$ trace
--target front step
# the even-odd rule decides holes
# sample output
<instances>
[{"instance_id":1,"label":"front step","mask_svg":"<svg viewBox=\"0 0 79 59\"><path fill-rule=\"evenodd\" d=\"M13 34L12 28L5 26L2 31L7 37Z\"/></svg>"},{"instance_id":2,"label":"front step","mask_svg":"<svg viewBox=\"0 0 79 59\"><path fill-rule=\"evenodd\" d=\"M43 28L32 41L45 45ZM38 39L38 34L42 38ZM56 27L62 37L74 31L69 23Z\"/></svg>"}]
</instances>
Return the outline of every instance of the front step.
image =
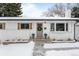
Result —
<instances>
[{"instance_id":1,"label":"front step","mask_svg":"<svg viewBox=\"0 0 79 59\"><path fill-rule=\"evenodd\" d=\"M45 41L45 39L33 39L36 41Z\"/></svg>"},{"instance_id":2,"label":"front step","mask_svg":"<svg viewBox=\"0 0 79 59\"><path fill-rule=\"evenodd\" d=\"M38 37L35 39L45 39L42 37Z\"/></svg>"},{"instance_id":3,"label":"front step","mask_svg":"<svg viewBox=\"0 0 79 59\"><path fill-rule=\"evenodd\" d=\"M48 39L34 39L35 42L40 42L49 43L52 42Z\"/></svg>"},{"instance_id":4,"label":"front step","mask_svg":"<svg viewBox=\"0 0 79 59\"><path fill-rule=\"evenodd\" d=\"M34 39L36 41L40 41L45 39L42 37L36 37L38 38Z\"/></svg>"}]
</instances>

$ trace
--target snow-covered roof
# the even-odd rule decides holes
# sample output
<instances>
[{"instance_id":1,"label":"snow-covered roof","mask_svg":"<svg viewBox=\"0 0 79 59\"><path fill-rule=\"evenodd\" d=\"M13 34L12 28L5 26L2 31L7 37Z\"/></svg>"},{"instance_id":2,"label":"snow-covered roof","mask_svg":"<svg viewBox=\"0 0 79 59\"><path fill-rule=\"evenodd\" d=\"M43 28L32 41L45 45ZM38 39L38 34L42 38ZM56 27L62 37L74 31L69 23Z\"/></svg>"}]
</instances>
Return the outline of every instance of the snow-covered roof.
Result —
<instances>
[{"instance_id":1,"label":"snow-covered roof","mask_svg":"<svg viewBox=\"0 0 79 59\"><path fill-rule=\"evenodd\" d=\"M0 17L0 21L48 21L59 20L57 21L61 20L63 21L66 20L72 20L70 21L75 20L79 20L79 18L73 18L61 17Z\"/></svg>"}]
</instances>

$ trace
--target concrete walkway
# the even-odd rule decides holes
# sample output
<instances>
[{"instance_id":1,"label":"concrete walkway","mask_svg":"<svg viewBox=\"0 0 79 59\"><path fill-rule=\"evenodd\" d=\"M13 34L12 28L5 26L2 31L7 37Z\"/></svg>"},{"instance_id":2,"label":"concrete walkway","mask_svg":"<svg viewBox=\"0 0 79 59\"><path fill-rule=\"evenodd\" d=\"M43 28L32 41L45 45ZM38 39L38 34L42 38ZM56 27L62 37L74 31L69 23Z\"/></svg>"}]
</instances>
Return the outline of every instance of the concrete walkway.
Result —
<instances>
[{"instance_id":1,"label":"concrete walkway","mask_svg":"<svg viewBox=\"0 0 79 59\"><path fill-rule=\"evenodd\" d=\"M35 42L35 45L33 51L33 56L44 56L45 55L45 51L43 45L44 47L44 43L39 42Z\"/></svg>"}]
</instances>

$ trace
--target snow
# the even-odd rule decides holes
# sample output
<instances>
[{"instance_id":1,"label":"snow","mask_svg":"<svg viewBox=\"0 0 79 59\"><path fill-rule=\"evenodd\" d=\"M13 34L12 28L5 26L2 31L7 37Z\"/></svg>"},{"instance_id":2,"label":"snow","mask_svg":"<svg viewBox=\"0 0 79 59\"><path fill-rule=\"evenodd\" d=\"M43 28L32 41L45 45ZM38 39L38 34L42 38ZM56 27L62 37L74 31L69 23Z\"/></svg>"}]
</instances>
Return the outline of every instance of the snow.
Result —
<instances>
[{"instance_id":1,"label":"snow","mask_svg":"<svg viewBox=\"0 0 79 59\"><path fill-rule=\"evenodd\" d=\"M45 43L44 48L61 48L74 47L79 47L79 42L76 42L72 43L50 43L52 44L48 43L50 44L46 44Z\"/></svg>"},{"instance_id":2,"label":"snow","mask_svg":"<svg viewBox=\"0 0 79 59\"><path fill-rule=\"evenodd\" d=\"M49 56L79 56L79 42L74 42L76 43L58 43L46 44L44 46L45 49L47 49L46 54L44 55Z\"/></svg>"},{"instance_id":3,"label":"snow","mask_svg":"<svg viewBox=\"0 0 79 59\"><path fill-rule=\"evenodd\" d=\"M45 51L44 49L45 53L45 56L79 56L79 42L74 42L76 43L46 43L45 42L44 47ZM21 43L17 44L13 44L5 45L0 45L0 56L33 56L33 52L35 51L33 51L35 43L32 41L28 43L23 43L19 44ZM42 50L38 51L41 52L41 51Z\"/></svg>"},{"instance_id":4,"label":"snow","mask_svg":"<svg viewBox=\"0 0 79 59\"><path fill-rule=\"evenodd\" d=\"M72 19L79 20L79 18L75 18L65 17L0 17L1 20L6 19Z\"/></svg>"},{"instance_id":5,"label":"snow","mask_svg":"<svg viewBox=\"0 0 79 59\"><path fill-rule=\"evenodd\" d=\"M63 51L64 50L60 51L48 51L46 52L46 56L79 56L79 50L67 50Z\"/></svg>"},{"instance_id":6,"label":"snow","mask_svg":"<svg viewBox=\"0 0 79 59\"><path fill-rule=\"evenodd\" d=\"M0 46L0 56L32 56L32 54L34 46L34 42L28 42L30 43L17 44L15 44L3 45Z\"/></svg>"}]
</instances>

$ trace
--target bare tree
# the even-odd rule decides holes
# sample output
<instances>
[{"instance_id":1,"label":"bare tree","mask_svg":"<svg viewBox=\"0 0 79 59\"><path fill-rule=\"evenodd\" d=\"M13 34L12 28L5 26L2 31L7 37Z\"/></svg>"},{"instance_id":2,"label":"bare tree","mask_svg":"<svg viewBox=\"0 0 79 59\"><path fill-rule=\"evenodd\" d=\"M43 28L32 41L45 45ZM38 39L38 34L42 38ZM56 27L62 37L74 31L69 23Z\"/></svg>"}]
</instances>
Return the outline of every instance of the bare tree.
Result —
<instances>
[{"instance_id":1,"label":"bare tree","mask_svg":"<svg viewBox=\"0 0 79 59\"><path fill-rule=\"evenodd\" d=\"M65 14L64 10L65 12L64 4L55 4L54 7L49 8L46 12L43 13L43 16L50 17L54 17L56 15L63 17Z\"/></svg>"}]
</instances>

